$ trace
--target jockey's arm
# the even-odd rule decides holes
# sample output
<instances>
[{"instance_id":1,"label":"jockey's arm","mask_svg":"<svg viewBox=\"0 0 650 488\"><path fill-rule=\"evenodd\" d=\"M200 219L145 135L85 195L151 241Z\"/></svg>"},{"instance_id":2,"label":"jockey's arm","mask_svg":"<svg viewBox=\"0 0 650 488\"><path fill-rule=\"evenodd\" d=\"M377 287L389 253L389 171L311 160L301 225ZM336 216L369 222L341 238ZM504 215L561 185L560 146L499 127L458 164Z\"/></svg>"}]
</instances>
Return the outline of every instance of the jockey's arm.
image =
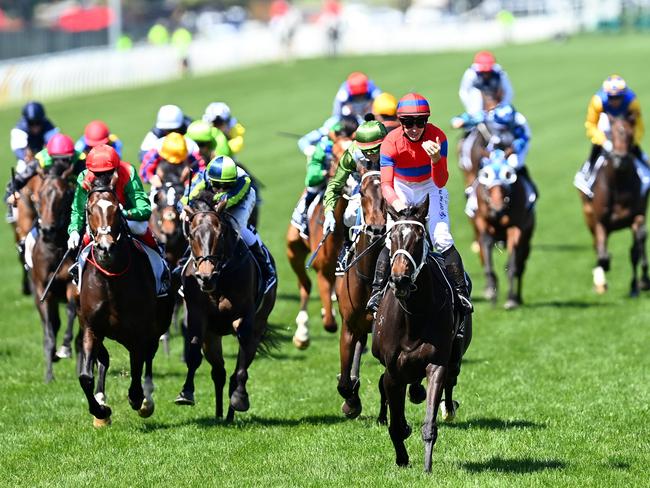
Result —
<instances>
[{"instance_id":1,"label":"jockey's arm","mask_svg":"<svg viewBox=\"0 0 650 488\"><path fill-rule=\"evenodd\" d=\"M643 138L645 129L644 124L641 113L640 104L638 98L634 98L630 104L628 109L629 113L633 116L635 121L634 128L634 141L635 145L640 146Z\"/></svg>"},{"instance_id":2,"label":"jockey's arm","mask_svg":"<svg viewBox=\"0 0 650 488\"><path fill-rule=\"evenodd\" d=\"M219 156L226 156L230 157L232 154L228 139L225 134L221 131L215 128L214 133L215 138L216 142L216 146L214 152L214 157ZM206 161L206 166L208 162L210 161Z\"/></svg>"},{"instance_id":3,"label":"jockey's arm","mask_svg":"<svg viewBox=\"0 0 650 488\"><path fill-rule=\"evenodd\" d=\"M447 183L449 176L447 165L448 143L444 132L440 131L438 136L440 147L440 159L434 163L432 159L432 179L438 188L443 188Z\"/></svg>"},{"instance_id":4,"label":"jockey's arm","mask_svg":"<svg viewBox=\"0 0 650 488\"><path fill-rule=\"evenodd\" d=\"M15 155L19 159L24 159L25 155L25 150L27 146L28 142L28 134L24 131L14 126L10 133L10 144L11 148Z\"/></svg>"},{"instance_id":5,"label":"jockey's arm","mask_svg":"<svg viewBox=\"0 0 650 488\"><path fill-rule=\"evenodd\" d=\"M530 128L525 117L521 113L517 112L515 116L515 125L512 131L514 138L511 148L513 152L518 154L525 150L530 143L531 135Z\"/></svg>"},{"instance_id":6,"label":"jockey's arm","mask_svg":"<svg viewBox=\"0 0 650 488\"><path fill-rule=\"evenodd\" d=\"M384 141L381 146L380 153L380 172L381 188L383 196L387 203L392 206L395 201L399 199L399 198L394 188L394 168L395 164L393 158L395 151L394 146L391 146L388 141Z\"/></svg>"},{"instance_id":7,"label":"jockey's arm","mask_svg":"<svg viewBox=\"0 0 650 488\"><path fill-rule=\"evenodd\" d=\"M82 185L87 171L83 171L78 177L73 201L71 209L71 219L68 228L68 235L75 231L81 235L85 218L85 207L87 199L87 192Z\"/></svg>"},{"instance_id":8,"label":"jockey's arm","mask_svg":"<svg viewBox=\"0 0 650 488\"><path fill-rule=\"evenodd\" d=\"M151 149L146 152L142 159L139 173L143 181L148 183L153 175L154 175L158 166L159 160L160 162L160 157L156 149Z\"/></svg>"},{"instance_id":9,"label":"jockey's arm","mask_svg":"<svg viewBox=\"0 0 650 488\"><path fill-rule=\"evenodd\" d=\"M514 97L514 91L508 76L506 72L502 70L500 73L501 85L502 96L501 103L507 104L511 104Z\"/></svg>"},{"instance_id":10,"label":"jockey's arm","mask_svg":"<svg viewBox=\"0 0 650 488\"><path fill-rule=\"evenodd\" d=\"M324 169L327 156L323 144L318 144L315 151L307 165L307 170L305 180L305 186L308 187L320 185L325 179Z\"/></svg>"},{"instance_id":11,"label":"jockey's arm","mask_svg":"<svg viewBox=\"0 0 650 488\"><path fill-rule=\"evenodd\" d=\"M344 187L349 176L356 168L356 164L349 149L355 146L351 146L345 152L341 158L338 165L334 176L328 182L324 197L325 211L334 211L338 200L342 193Z\"/></svg>"},{"instance_id":12,"label":"jockey's arm","mask_svg":"<svg viewBox=\"0 0 650 488\"><path fill-rule=\"evenodd\" d=\"M474 87L474 81L476 78L476 73L470 68L465 71L465 72L462 78L459 90L459 96L464 107L467 113L473 115L481 112L483 107L482 96L479 90Z\"/></svg>"},{"instance_id":13,"label":"jockey's arm","mask_svg":"<svg viewBox=\"0 0 650 488\"><path fill-rule=\"evenodd\" d=\"M148 220L151 214L151 204L147 194L144 190L142 183L136 172L134 167L130 167L130 178L124 188L124 195L126 200L129 204L130 208L126 208L122 211L128 220L140 221L144 221Z\"/></svg>"},{"instance_id":14,"label":"jockey's arm","mask_svg":"<svg viewBox=\"0 0 650 488\"><path fill-rule=\"evenodd\" d=\"M188 204L205 189L207 185L205 179L205 173L203 170L201 173L197 174L186 188L183 197L178 201L177 208L182 211L183 206Z\"/></svg>"},{"instance_id":15,"label":"jockey's arm","mask_svg":"<svg viewBox=\"0 0 650 488\"><path fill-rule=\"evenodd\" d=\"M603 112L602 101L597 95L594 95L590 101L587 112L586 120L585 122L586 134L592 144L601 145L606 141L606 135L598 128L598 124L601 113Z\"/></svg>"}]
</instances>

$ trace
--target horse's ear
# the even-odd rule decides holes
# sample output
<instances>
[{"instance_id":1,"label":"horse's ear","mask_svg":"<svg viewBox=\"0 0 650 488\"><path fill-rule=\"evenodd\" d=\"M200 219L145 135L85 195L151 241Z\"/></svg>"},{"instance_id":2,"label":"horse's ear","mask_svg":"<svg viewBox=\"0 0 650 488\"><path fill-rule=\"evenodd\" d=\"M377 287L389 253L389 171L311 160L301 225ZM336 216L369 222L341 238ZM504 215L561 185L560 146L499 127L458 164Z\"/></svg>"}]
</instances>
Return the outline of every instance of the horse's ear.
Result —
<instances>
[{"instance_id":1,"label":"horse's ear","mask_svg":"<svg viewBox=\"0 0 650 488\"><path fill-rule=\"evenodd\" d=\"M72 163L63 171L61 175L62 179L67 180L71 175L75 168L75 167L74 163Z\"/></svg>"},{"instance_id":2,"label":"horse's ear","mask_svg":"<svg viewBox=\"0 0 650 488\"><path fill-rule=\"evenodd\" d=\"M111 180L109 186L114 189L117 187L117 183L118 181L119 175L118 171L115 171L111 178Z\"/></svg>"},{"instance_id":3,"label":"horse's ear","mask_svg":"<svg viewBox=\"0 0 650 488\"><path fill-rule=\"evenodd\" d=\"M194 208L193 210L189 205L184 205L183 210L186 216L186 219L189 220L194 216L195 212Z\"/></svg>"},{"instance_id":4,"label":"horse's ear","mask_svg":"<svg viewBox=\"0 0 650 488\"><path fill-rule=\"evenodd\" d=\"M214 208L217 214L221 214L225 209L227 205L227 198L223 196L215 206Z\"/></svg>"},{"instance_id":5,"label":"horse's ear","mask_svg":"<svg viewBox=\"0 0 650 488\"><path fill-rule=\"evenodd\" d=\"M417 205L414 214L414 218L419 221L424 222L428 214L429 206L429 195L427 194L424 201Z\"/></svg>"},{"instance_id":6,"label":"horse's ear","mask_svg":"<svg viewBox=\"0 0 650 488\"><path fill-rule=\"evenodd\" d=\"M387 203L386 208L387 212L394 221L399 220L399 212L396 211L392 205L388 204Z\"/></svg>"}]
</instances>

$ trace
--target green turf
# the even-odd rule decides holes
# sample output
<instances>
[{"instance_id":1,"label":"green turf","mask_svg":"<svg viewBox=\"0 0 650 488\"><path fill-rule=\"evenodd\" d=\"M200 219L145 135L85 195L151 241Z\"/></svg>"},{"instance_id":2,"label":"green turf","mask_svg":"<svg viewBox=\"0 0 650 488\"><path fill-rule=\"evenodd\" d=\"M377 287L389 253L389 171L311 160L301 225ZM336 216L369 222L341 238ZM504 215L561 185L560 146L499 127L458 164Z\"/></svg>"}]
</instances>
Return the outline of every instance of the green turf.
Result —
<instances>
[{"instance_id":1,"label":"green turf","mask_svg":"<svg viewBox=\"0 0 650 488\"><path fill-rule=\"evenodd\" d=\"M95 431L71 361L55 364L56 382L43 385L42 334L32 301L18 294L19 271L7 225L1 225L0 340L0 485L5 486L379 486L647 486L650 463L648 298L628 299L630 234L625 231L612 238L613 267L608 295L598 298L591 290L591 267L595 260L571 178L588 151L582 123L589 98L610 71L624 75L645 103L650 103L650 79L647 75L648 38L639 36L586 37L563 42L500 48L495 52L515 83L517 107L529 118L533 133L529 165L541 189L536 236L524 286L525 308L508 314L502 310L503 290L498 308L477 302L474 339L464 364L456 396L462 404L456 424L441 426L431 476L422 474L422 444L419 431L425 408L409 405L406 414L415 431L407 443L413 466L405 470L394 467L394 453L386 429L374 424L378 403L376 384L381 368L370 355L364 356L362 374L363 415L356 421L343 420L335 382L338 369L338 339L321 331L316 298L311 303L313 342L307 352L296 351L290 341L298 305L296 284L284 257L283 241L288 219L302 184L305 163L292 140L276 136L277 131L304 133L326 118L339 82L352 70L366 70L381 87L398 95L415 88L430 98L434 120L455 140L447 121L461 109L457 96L458 80L471 59L471 52L302 61L289 65L274 65L138 89L83 97L48 104L49 115L66 131L78 135L88 120L103 117L124 141L131 161L160 104L177 103L196 117L209 101L226 99L249 131L243 159L266 183L261 232L279 262L280 296L271 320L283 329L284 339L274 358L257 358L250 371L251 409L230 426L212 422L214 399L208 369L204 364L197 377L197 406L177 407L172 402L184 378L178 337L174 338L170 358L159 352L155 362L157 413L143 421L127 406L128 362L124 349L110 342L111 366L106 390L114 413L112 428ZM451 210L454 234L479 294L484 282L477 258L469 252L470 229L462 213L462 184L454 155L450 157ZM7 134L18 113L16 108L0 111L0 134ZM227 366L230 375L234 362L234 341L228 337ZM7 175L11 160L6 146L2 147ZM501 270L505 256L496 256Z\"/></svg>"}]
</instances>

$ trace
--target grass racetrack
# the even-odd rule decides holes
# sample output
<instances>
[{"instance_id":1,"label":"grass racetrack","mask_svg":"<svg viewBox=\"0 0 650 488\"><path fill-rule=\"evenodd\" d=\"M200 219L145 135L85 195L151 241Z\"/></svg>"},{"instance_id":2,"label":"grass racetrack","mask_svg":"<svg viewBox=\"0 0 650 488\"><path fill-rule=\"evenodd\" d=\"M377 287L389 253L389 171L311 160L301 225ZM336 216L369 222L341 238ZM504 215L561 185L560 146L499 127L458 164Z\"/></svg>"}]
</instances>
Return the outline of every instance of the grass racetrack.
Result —
<instances>
[{"instance_id":1,"label":"grass racetrack","mask_svg":"<svg viewBox=\"0 0 650 488\"><path fill-rule=\"evenodd\" d=\"M449 126L450 117L462 111L457 92L460 77L471 60L472 52L301 61L290 65L274 65L136 89L85 96L46 104L49 117L76 139L89 119L102 118L125 143L126 159L132 161L161 104L175 103L196 118L210 101L225 100L248 129L242 159L266 185L260 232L279 262L280 296L271 318L283 331L282 347L270 358L257 358L249 371L250 410L228 425L213 422L214 392L206 361L197 374L196 407L179 407L172 403L184 380L180 337L174 336L169 358L159 349L154 365L156 412L151 419L141 420L126 402L129 365L125 349L107 340L112 361L107 380L108 401L113 410L113 426L95 431L71 359L55 364L55 382L43 384L42 331L33 300L19 295L19 268L8 224L0 227L0 486L464 486L647 486L650 463L650 303L648 294L629 300L631 232L618 232L611 240L612 266L609 293L599 297L592 292L591 269L596 259L571 179L589 150L583 127L588 100L608 74L616 72L625 77L649 115L648 36L580 37L567 41L495 49L515 88L515 106L528 117L533 136L528 165L539 186L538 224L524 284L524 308L505 313L505 254L495 253L502 287L497 308L476 299L473 341L465 359L455 396L462 404L455 424L440 426L431 476L423 474L421 428L425 406L407 405L407 417L414 430L407 442L412 467L398 470L387 429L374 423L378 408L377 380L382 368L370 353L363 356L361 396L364 408L361 418L348 422L340 412L341 398L337 395L338 338L322 330L315 289L310 307L312 340L310 349L298 352L290 342L298 307L297 286L284 254L284 238L291 211L302 187L305 163L293 140L276 135L277 131L305 133L325 120L340 81L352 70L365 70L381 88L397 95L416 89L430 99L433 122L444 129L452 142L459 136ZM470 228L463 213L463 187L455 153L449 155L452 229L479 298L484 282L477 256L470 253ZM0 132L4 144L20 110L16 107L0 111ZM226 337L226 368L230 376L235 360L234 339ZM12 161L8 145L1 146L6 178Z\"/></svg>"}]
</instances>

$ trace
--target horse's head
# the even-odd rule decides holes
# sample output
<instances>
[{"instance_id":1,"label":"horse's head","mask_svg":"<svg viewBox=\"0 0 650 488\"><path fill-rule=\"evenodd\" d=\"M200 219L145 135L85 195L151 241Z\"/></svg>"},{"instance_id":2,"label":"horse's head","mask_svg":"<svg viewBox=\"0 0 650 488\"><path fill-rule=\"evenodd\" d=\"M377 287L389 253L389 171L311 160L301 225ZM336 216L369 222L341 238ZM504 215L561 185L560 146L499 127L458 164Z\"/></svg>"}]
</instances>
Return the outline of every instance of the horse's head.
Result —
<instances>
[{"instance_id":1,"label":"horse's head","mask_svg":"<svg viewBox=\"0 0 650 488\"><path fill-rule=\"evenodd\" d=\"M120 205L113 186L98 186L93 188L89 192L86 207L86 219L93 246L100 251L108 252L114 244L118 242L122 234L123 218L121 214Z\"/></svg>"},{"instance_id":2,"label":"horse's head","mask_svg":"<svg viewBox=\"0 0 650 488\"><path fill-rule=\"evenodd\" d=\"M633 142L634 128L635 119L627 117L619 117L609 116L612 144L613 148L611 154L615 169L618 169L624 166L626 162L631 161L629 157Z\"/></svg>"},{"instance_id":3,"label":"horse's head","mask_svg":"<svg viewBox=\"0 0 650 488\"><path fill-rule=\"evenodd\" d=\"M428 195L423 202L418 205L409 207L399 212L388 206L388 212L394 221L390 231L391 251L391 272L389 284L398 299L407 299L413 289L419 273L426 262L428 250L426 226L426 221L429 205Z\"/></svg>"},{"instance_id":4,"label":"horse's head","mask_svg":"<svg viewBox=\"0 0 650 488\"><path fill-rule=\"evenodd\" d=\"M193 207L185 206L186 221L188 226L187 232L194 269L194 275L202 291L210 292L215 290L217 278L228 263L234 250L235 232L232 226L226 219L225 212L227 200L223 199L213 207L211 194L206 199L193 201Z\"/></svg>"},{"instance_id":5,"label":"horse's head","mask_svg":"<svg viewBox=\"0 0 650 488\"><path fill-rule=\"evenodd\" d=\"M38 215L38 220L43 240L47 242L54 242L57 236L61 236L69 223L71 211L71 203L75 192L66 179L51 174L43 176L43 182L39 189L36 201L36 208Z\"/></svg>"},{"instance_id":6,"label":"horse's head","mask_svg":"<svg viewBox=\"0 0 650 488\"><path fill-rule=\"evenodd\" d=\"M497 218L505 212L509 206L512 192L512 185L517 181L517 175L515 171L508 163L505 154L502 150L495 150L490 154L490 158L485 161L478 174L478 182L482 188L480 194L487 205L489 212L489 217L493 218Z\"/></svg>"},{"instance_id":7,"label":"horse's head","mask_svg":"<svg viewBox=\"0 0 650 488\"><path fill-rule=\"evenodd\" d=\"M162 187L153 191L152 199L152 206L155 210L155 226L159 229L160 239L165 243L176 236L180 236L182 232L180 222L179 213L176 208L176 204L180 196L182 196L182 188L168 183Z\"/></svg>"},{"instance_id":8,"label":"horse's head","mask_svg":"<svg viewBox=\"0 0 650 488\"><path fill-rule=\"evenodd\" d=\"M167 162L169 161L162 160L156 169L156 173L164 184L169 184L176 187L181 186L189 179L191 171L190 167L186 164L174 164Z\"/></svg>"},{"instance_id":9,"label":"horse's head","mask_svg":"<svg viewBox=\"0 0 650 488\"><path fill-rule=\"evenodd\" d=\"M382 195L381 186L380 175L379 171L365 171L361 178L360 190L363 231L369 234L372 243L383 235L386 224L385 209L385 202Z\"/></svg>"}]
</instances>

